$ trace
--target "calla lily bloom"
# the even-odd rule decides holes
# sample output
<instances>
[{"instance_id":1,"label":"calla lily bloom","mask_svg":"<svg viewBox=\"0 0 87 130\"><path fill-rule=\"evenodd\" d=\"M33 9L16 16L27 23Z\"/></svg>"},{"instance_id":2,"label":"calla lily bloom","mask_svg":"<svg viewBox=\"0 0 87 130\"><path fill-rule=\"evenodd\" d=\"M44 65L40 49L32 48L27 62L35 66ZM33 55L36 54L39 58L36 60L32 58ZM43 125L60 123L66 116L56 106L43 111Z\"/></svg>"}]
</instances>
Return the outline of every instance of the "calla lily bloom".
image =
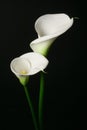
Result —
<instances>
[{"instance_id":1,"label":"calla lily bloom","mask_svg":"<svg viewBox=\"0 0 87 130\"><path fill-rule=\"evenodd\" d=\"M39 72L44 70L47 66L48 65L48 61L47 58L46 58L42 55L38 53L32 52L24 54L19 57L16 58L11 61L10 67L13 73L19 78L20 82L24 85L27 83L28 79L29 76L32 75L33 75Z\"/></svg>"},{"instance_id":2,"label":"calla lily bloom","mask_svg":"<svg viewBox=\"0 0 87 130\"><path fill-rule=\"evenodd\" d=\"M56 38L65 32L72 26L73 22L73 18L71 18L67 15L63 13L59 13L61 14L47 14L40 17L36 20L35 25L35 29L38 35L38 38L31 42L30 45L30 46L34 52L36 52L41 53L41 54L46 56L47 52L48 52L49 48Z\"/></svg>"}]
</instances>

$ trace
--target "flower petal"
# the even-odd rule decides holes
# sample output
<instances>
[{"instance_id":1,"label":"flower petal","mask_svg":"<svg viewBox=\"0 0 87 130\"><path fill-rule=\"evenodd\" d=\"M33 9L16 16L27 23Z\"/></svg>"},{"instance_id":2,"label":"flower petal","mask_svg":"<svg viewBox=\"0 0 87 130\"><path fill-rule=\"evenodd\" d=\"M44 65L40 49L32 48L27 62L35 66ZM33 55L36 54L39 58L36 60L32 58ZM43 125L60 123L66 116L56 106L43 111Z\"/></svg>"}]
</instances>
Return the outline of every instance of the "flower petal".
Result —
<instances>
[{"instance_id":1,"label":"flower petal","mask_svg":"<svg viewBox=\"0 0 87 130\"><path fill-rule=\"evenodd\" d=\"M58 34L56 35L58 36L65 32L66 31L72 26L73 22L73 18L69 19L71 18L67 15L63 13L59 13L61 14L47 14L40 17L36 20L35 25L35 29L39 37L50 35Z\"/></svg>"},{"instance_id":2,"label":"flower petal","mask_svg":"<svg viewBox=\"0 0 87 130\"><path fill-rule=\"evenodd\" d=\"M23 58L30 62L31 64L31 68L29 74L29 75L33 75L39 72L44 70L47 66L49 62L48 62L47 58L46 58L42 55L38 53L32 52L28 53L27 53L21 56L21 58Z\"/></svg>"},{"instance_id":3,"label":"flower petal","mask_svg":"<svg viewBox=\"0 0 87 130\"><path fill-rule=\"evenodd\" d=\"M10 66L12 71L17 77L21 76L25 76L29 75L31 66L30 63L30 62L23 58L18 57L18 58L13 59L11 62Z\"/></svg>"},{"instance_id":4,"label":"flower petal","mask_svg":"<svg viewBox=\"0 0 87 130\"><path fill-rule=\"evenodd\" d=\"M30 45L31 49L35 52L41 53L42 55L46 56L49 49L49 48L56 38L65 32L72 26L73 22L73 18L70 19L68 15L64 14L48 14L44 15L38 18L35 23L35 29L38 35L38 38L31 42Z\"/></svg>"}]
</instances>

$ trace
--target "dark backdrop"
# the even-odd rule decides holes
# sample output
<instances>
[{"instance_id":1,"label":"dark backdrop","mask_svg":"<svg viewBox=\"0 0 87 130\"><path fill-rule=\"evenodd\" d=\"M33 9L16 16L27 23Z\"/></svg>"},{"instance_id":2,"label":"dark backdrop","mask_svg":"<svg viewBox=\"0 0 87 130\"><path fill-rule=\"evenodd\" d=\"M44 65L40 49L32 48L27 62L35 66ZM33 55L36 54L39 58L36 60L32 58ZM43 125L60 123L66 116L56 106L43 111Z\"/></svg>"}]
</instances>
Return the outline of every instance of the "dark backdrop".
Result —
<instances>
[{"instance_id":1,"label":"dark backdrop","mask_svg":"<svg viewBox=\"0 0 87 130\"><path fill-rule=\"evenodd\" d=\"M1 68L0 75L0 124L1 130L6 129L19 129L23 128L27 129L34 130L30 110L29 110L24 91L22 86L20 85L18 80L10 70L10 63L12 59L20 55L29 51L32 51L29 46L29 43L37 37L37 35L34 29L34 23L37 18L42 15L50 13L65 13L72 17L79 17L79 21L75 19L72 27L65 33L58 38L56 40L52 46L48 55L48 58L50 63L46 69L47 73L45 76L45 83L44 106L44 122L45 130L49 130L52 129L57 130L57 129L61 130L66 128L72 129L83 128L87 127L86 124L87 99L87 95L86 86L87 88L86 79L86 51L85 47L86 41L85 42L86 37L85 32L86 34L86 14L85 1L67 0L42 0L44 1L33 0L26 2L27 1L3 1L3 3L0 3L0 70ZM39 89L39 79L40 75L39 73L34 76L30 76L29 90L37 112L38 95Z\"/></svg>"}]
</instances>

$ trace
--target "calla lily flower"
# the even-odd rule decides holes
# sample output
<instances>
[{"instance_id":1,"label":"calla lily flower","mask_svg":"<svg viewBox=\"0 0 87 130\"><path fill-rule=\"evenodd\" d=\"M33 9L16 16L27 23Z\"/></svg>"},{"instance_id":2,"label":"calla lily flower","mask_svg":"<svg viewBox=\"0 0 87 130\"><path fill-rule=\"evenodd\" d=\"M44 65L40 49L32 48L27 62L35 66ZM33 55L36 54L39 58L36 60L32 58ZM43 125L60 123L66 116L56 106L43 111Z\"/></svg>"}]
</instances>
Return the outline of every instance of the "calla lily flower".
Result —
<instances>
[{"instance_id":1,"label":"calla lily flower","mask_svg":"<svg viewBox=\"0 0 87 130\"><path fill-rule=\"evenodd\" d=\"M10 67L12 72L19 78L20 82L24 85L26 84L30 75L33 75L39 72L44 70L47 66L48 65L48 61L47 58L46 58L42 55L38 53L33 52L29 52L31 53L27 53L22 55L21 56L16 58L11 61Z\"/></svg>"},{"instance_id":2,"label":"calla lily flower","mask_svg":"<svg viewBox=\"0 0 87 130\"><path fill-rule=\"evenodd\" d=\"M59 13L61 14L48 14L41 16L36 20L35 25L35 29L38 35L38 38L31 42L30 45L30 46L34 52L37 52L42 54L42 55L46 56L47 52L48 52L49 48L56 38L65 32L72 26L73 22L73 18L71 18L67 15L63 13Z\"/></svg>"}]
</instances>

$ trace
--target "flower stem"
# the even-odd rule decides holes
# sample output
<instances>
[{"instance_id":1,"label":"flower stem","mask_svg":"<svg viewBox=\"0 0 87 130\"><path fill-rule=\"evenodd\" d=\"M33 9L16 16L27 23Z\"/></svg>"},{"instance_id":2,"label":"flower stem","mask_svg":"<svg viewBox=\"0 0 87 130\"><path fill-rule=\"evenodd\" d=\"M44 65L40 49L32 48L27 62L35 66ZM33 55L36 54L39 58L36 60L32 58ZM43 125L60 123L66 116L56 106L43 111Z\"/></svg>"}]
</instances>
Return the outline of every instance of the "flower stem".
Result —
<instances>
[{"instance_id":1,"label":"flower stem","mask_svg":"<svg viewBox=\"0 0 87 130\"><path fill-rule=\"evenodd\" d=\"M40 86L39 99L39 109L38 107L39 115L39 120L40 130L43 130L43 103L44 89L44 75L42 71L41 73L40 82Z\"/></svg>"},{"instance_id":2,"label":"flower stem","mask_svg":"<svg viewBox=\"0 0 87 130\"><path fill-rule=\"evenodd\" d=\"M34 125L35 126L35 130L38 130L38 127L35 114L32 104L29 93L26 86L24 84L24 89L28 103L28 105L29 105L32 116Z\"/></svg>"}]
</instances>

